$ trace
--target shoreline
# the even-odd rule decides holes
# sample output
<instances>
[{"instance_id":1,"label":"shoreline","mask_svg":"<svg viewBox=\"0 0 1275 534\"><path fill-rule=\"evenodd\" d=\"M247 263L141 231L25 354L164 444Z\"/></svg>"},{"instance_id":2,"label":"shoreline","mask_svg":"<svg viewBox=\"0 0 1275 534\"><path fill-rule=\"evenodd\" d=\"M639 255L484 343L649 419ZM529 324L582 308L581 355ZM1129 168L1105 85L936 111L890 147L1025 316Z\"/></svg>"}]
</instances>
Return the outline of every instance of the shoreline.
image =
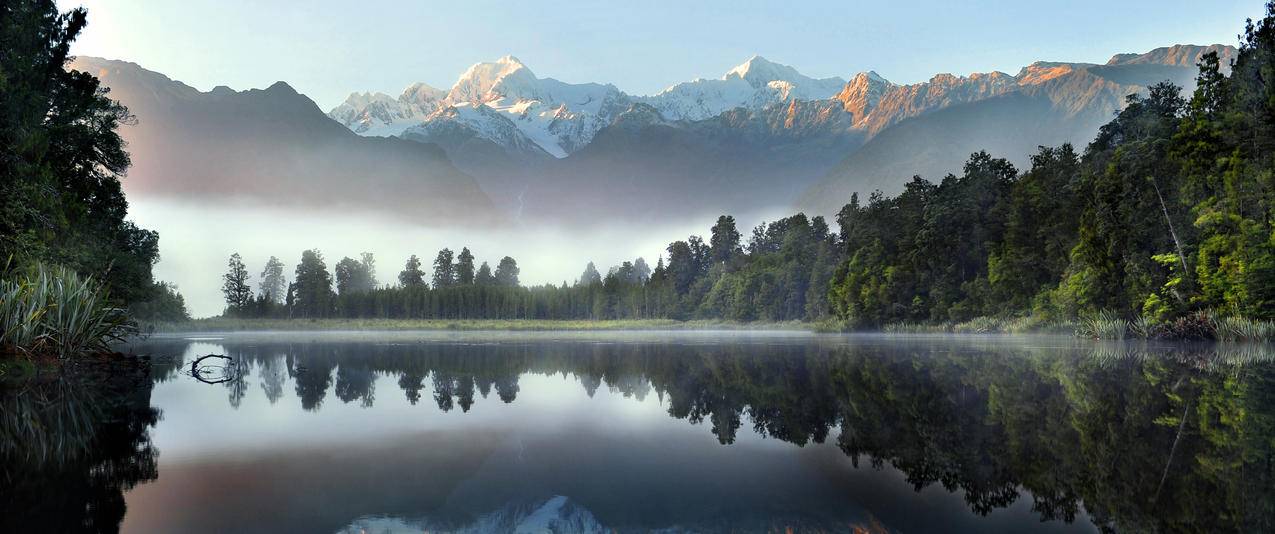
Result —
<instances>
[{"instance_id":1,"label":"shoreline","mask_svg":"<svg viewBox=\"0 0 1275 534\"><path fill-rule=\"evenodd\" d=\"M461 319L455 320L427 319L246 319L208 318L182 322L169 322L146 324L140 329L145 333L163 334L182 333L274 331L505 331L513 332L594 331L773 331L820 332L819 324L806 322L743 322L704 320L679 321L670 319L608 320Z\"/></svg>"}]
</instances>

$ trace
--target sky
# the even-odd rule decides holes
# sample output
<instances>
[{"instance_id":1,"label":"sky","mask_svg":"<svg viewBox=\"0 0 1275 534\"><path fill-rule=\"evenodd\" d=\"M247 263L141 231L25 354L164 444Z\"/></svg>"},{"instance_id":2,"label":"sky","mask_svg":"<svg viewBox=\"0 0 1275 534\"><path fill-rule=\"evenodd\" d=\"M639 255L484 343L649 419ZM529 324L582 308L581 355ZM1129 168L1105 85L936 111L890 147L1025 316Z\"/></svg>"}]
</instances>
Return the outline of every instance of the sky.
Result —
<instances>
[{"instance_id":1,"label":"sky","mask_svg":"<svg viewBox=\"0 0 1275 534\"><path fill-rule=\"evenodd\" d=\"M59 0L61 9L82 6L89 10L89 25L72 53L129 60L205 91L221 84L237 89L262 88L282 79L326 109L336 106L352 91L379 91L394 95L418 80L446 90L469 65L513 53L537 75L572 82L606 82L632 94L653 94L676 82L718 76L755 54L789 65L810 76L848 78L858 71L874 70L891 81L912 84L944 71L959 74L997 70L1011 73L1036 60L1104 62L1116 52L1141 52L1171 44L1233 44L1245 18L1260 16L1264 5L1258 0L1172 0L1033 2L870 1L755 2L748 0L713 0L654 2L510 1L312 0L303 3L256 0Z\"/></svg>"}]
</instances>

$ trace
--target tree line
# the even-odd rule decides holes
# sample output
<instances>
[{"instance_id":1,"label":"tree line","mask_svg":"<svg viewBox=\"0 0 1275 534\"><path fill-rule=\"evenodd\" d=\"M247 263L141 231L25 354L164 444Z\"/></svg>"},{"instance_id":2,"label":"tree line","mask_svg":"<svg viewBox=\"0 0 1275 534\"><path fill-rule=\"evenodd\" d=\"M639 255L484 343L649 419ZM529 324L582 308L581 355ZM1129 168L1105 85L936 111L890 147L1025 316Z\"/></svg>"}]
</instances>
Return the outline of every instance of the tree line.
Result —
<instances>
[{"instance_id":1,"label":"tree line","mask_svg":"<svg viewBox=\"0 0 1275 534\"><path fill-rule=\"evenodd\" d=\"M267 261L254 291L252 277L239 254L231 254L221 287L227 304L226 315L239 317L473 319L576 319L717 318L737 320L814 320L826 316L826 288L837 262L836 240L821 216L810 219L801 214L756 227L746 246L732 216L719 217L707 242L697 235L668 245L668 262L661 256L653 269L643 257L611 267L604 276L590 261L574 283L521 286L517 261L505 255L493 270L486 261L479 264L466 246L457 254L447 247L438 252L428 273L418 255L409 256L392 284L378 281L374 254L364 253L357 259L343 256L330 271L320 250L304 251L290 281L285 280L282 261L273 256Z\"/></svg>"},{"instance_id":2,"label":"tree line","mask_svg":"<svg viewBox=\"0 0 1275 534\"><path fill-rule=\"evenodd\" d=\"M1069 318L1103 311L1160 324L1203 312L1271 320L1275 315L1275 90L1270 74L1275 71L1275 3L1270 3L1264 20L1248 23L1228 77L1214 52L1202 58L1195 92L1189 96L1168 82L1151 87L1146 95L1129 95L1126 105L1080 154L1070 146L1041 148L1021 175L1007 162L978 152L969 160L960 176L950 175L936 184L915 177L897 197L873 195L862 206L856 197L837 216L847 260L838 267L828 295L835 315L857 324L876 325L901 321L932 322L957 321L988 315L1030 314L1046 318Z\"/></svg>"},{"instance_id":3,"label":"tree line","mask_svg":"<svg viewBox=\"0 0 1275 534\"><path fill-rule=\"evenodd\" d=\"M274 285L252 304L240 293L226 294L233 313L319 317L610 319L650 318L784 321L836 319L851 327L873 328L899 322L948 323L989 316L1063 321L1102 312L1162 325L1207 313L1263 319L1275 319L1275 88L1269 81L1275 69L1275 3L1269 3L1263 20L1248 23L1228 76L1214 52L1201 58L1196 90L1188 96L1167 81L1127 98L1126 104L1082 151L1070 145L1040 148L1025 171L984 152L972 154L959 175L952 173L936 183L914 176L897 196L874 193L863 203L856 194L837 215L835 233L822 218L799 214L755 227L745 242L732 217L723 214L710 230L708 241L697 235L671 243L652 270L640 259L613 267L604 277L591 263L573 284L521 287L513 258L502 259L495 271L474 265L473 254L439 251L428 282L419 258L410 257L395 284L376 284L372 255L343 259L336 265L336 289L318 251L304 253L291 286Z\"/></svg>"}]
</instances>

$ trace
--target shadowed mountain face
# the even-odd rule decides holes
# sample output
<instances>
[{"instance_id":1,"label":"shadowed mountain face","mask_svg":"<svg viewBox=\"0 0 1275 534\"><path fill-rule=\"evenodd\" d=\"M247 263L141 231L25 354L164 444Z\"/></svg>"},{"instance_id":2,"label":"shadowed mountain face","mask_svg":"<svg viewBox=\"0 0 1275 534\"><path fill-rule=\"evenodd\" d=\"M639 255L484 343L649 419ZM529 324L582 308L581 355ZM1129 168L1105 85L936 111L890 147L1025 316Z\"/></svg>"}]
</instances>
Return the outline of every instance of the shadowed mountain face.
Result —
<instances>
[{"instance_id":1,"label":"shadowed mountain face","mask_svg":"<svg viewBox=\"0 0 1275 534\"><path fill-rule=\"evenodd\" d=\"M1226 64L1234 54L1233 47L1180 45L1140 54L1119 54L1106 64L1036 62L1014 75L1005 73L941 74L917 84L895 84L872 72L858 73L847 82L839 79L813 80L788 67L755 57L720 78L683 83L651 96L629 96L606 86L606 95L572 101L556 97L520 63L497 70L508 61L474 65L447 94L450 100L473 93L457 107L427 115L410 114L421 92L413 85L394 103L356 93L329 115L368 136L403 128L402 138L442 145L459 167L476 176L497 204L520 221L586 222L611 217L637 221L728 212L748 212L792 205L821 214L833 214L855 192L895 192L915 174L935 179L959 169L969 154L983 149L1021 164L1041 145L1084 144L1124 103L1125 97L1166 79L1187 88L1193 85L1197 61L1206 52L1217 52ZM482 94L460 90L482 80ZM587 115L589 127L568 127Z\"/></svg>"},{"instance_id":2,"label":"shadowed mountain face","mask_svg":"<svg viewBox=\"0 0 1275 534\"><path fill-rule=\"evenodd\" d=\"M82 58L74 66L97 74L139 120L124 131L135 165L126 184L130 194L207 199L244 199L305 205L350 204L395 213L425 224L488 222L503 219L522 222L579 224L607 220L635 223L798 207L813 214L833 214L855 193L895 193L915 174L934 180L958 170L971 153L984 150L1022 166L1039 145L1084 144L1122 107L1126 96L1166 80L1191 89L1201 55L1216 51L1228 65L1234 47L1178 45L1145 53L1116 55L1106 64L1038 62L1013 75L997 72L956 76L944 73L918 84L895 84L870 71L848 80L807 78L790 67L755 57L718 79L689 81L652 96L630 96L607 84L571 84L536 76L513 56L473 66L447 91L415 83L396 99L382 94L355 94L325 116L310 100L281 82L267 89L237 92L221 87L205 93L129 63Z\"/></svg>"},{"instance_id":3,"label":"shadowed mountain face","mask_svg":"<svg viewBox=\"0 0 1275 534\"><path fill-rule=\"evenodd\" d=\"M95 74L136 117L136 123L121 130L134 162L124 183L129 195L229 202L242 201L305 206L346 206L397 212L424 226L464 221L468 224L491 224L503 220L473 178L455 168L440 147L393 138L364 138L328 118L311 100L281 81L266 89L237 92L221 86L205 93L132 63L81 57L71 67Z\"/></svg>"}]
</instances>

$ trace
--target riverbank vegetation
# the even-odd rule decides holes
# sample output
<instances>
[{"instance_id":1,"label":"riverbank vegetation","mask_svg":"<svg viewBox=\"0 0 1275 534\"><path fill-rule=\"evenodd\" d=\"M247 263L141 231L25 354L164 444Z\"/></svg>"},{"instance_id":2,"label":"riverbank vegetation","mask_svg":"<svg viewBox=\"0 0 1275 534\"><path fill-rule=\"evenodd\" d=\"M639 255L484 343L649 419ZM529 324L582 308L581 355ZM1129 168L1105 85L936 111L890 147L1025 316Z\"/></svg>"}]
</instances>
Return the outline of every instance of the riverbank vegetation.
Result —
<instances>
[{"instance_id":1,"label":"riverbank vegetation","mask_svg":"<svg viewBox=\"0 0 1275 534\"><path fill-rule=\"evenodd\" d=\"M147 323L148 331L159 333L223 332L268 330L275 331L407 331L435 330L474 331L653 331L676 330L731 330L735 331L770 330L810 331L812 325L804 322L741 322L706 320L679 321L670 319L580 320L476 319L356 319L334 318L298 320L292 319L214 317L188 321Z\"/></svg>"},{"instance_id":2,"label":"riverbank vegetation","mask_svg":"<svg viewBox=\"0 0 1275 534\"><path fill-rule=\"evenodd\" d=\"M61 14L52 0L6 3L0 10L0 259L6 266L0 273L0 308L4 314L2 351L69 355L77 351L100 351L124 332L124 308L132 308L143 318L185 318L184 304L172 286L154 281L151 268L158 259L158 233L137 226L126 218L128 205L119 182L131 163L117 129L133 120L127 109L111 99L94 74L67 69L70 46L87 23L85 9L75 9Z\"/></svg>"},{"instance_id":3,"label":"riverbank vegetation","mask_svg":"<svg viewBox=\"0 0 1275 534\"><path fill-rule=\"evenodd\" d=\"M469 249L438 251L429 277L417 255L408 258L393 284L378 284L372 254L338 260L332 272L319 250L305 251L290 284L282 284L278 268L268 265L256 296L240 257L233 255L226 278L227 317L459 320L686 320L838 323L844 329L924 330L995 332L1071 329L1085 337L1271 340L1275 306L1275 85L1263 73L1275 72L1275 4L1270 4L1265 19L1247 25L1234 63L1223 66L1214 53L1202 57L1196 91L1188 96L1167 81L1127 98L1126 105L1086 148L1041 147L1024 171L983 151L972 155L961 171L934 183L915 176L897 196L852 197L837 216L835 230L822 218L799 214L755 227L745 240L731 216L720 216L706 240L698 235L671 243L652 269L643 257L611 268L604 276L591 262L575 281L532 287L519 286L517 261L505 256L493 272L485 262L478 268Z\"/></svg>"},{"instance_id":4,"label":"riverbank vegetation","mask_svg":"<svg viewBox=\"0 0 1275 534\"><path fill-rule=\"evenodd\" d=\"M289 281L282 260L271 256L257 279L238 254L231 256L223 287L227 318L458 321L690 321L783 323L801 321L846 329L1010 332L1071 327L1083 336L1270 340L1275 312L1275 91L1268 74L1275 70L1275 2L1263 19L1246 25L1238 54L1229 66L1212 53L1201 58L1197 87L1191 95L1166 82L1133 96L1087 147L1041 147L1025 170L984 152L973 154L961 171L934 182L914 176L898 195L853 196L831 224L822 217L799 214L756 226L745 236L731 216L722 215L706 234L672 242L654 264L641 257L601 272L590 262L576 280L528 287L520 284L518 262L511 257L480 263L467 248L439 250L431 266L413 254L388 281L378 280L376 259L370 252L329 262L319 250L305 250ZM124 219L128 208L118 181L130 163L116 129L132 119L91 74L65 70L69 45L86 23L83 9L60 14L52 2L31 1L1 11L4 57L0 131L4 160L0 216L0 252L25 269L40 262L61 265L109 286L109 304L150 323L177 323L189 318L179 291L151 276L159 236Z\"/></svg>"},{"instance_id":5,"label":"riverbank vegetation","mask_svg":"<svg viewBox=\"0 0 1275 534\"><path fill-rule=\"evenodd\" d=\"M136 330L123 309L114 307L104 286L90 277L84 277L67 267L37 264L32 268L0 281L0 353L20 354L25 356L52 355L63 357L95 352L109 352L111 343L121 341Z\"/></svg>"}]
</instances>

